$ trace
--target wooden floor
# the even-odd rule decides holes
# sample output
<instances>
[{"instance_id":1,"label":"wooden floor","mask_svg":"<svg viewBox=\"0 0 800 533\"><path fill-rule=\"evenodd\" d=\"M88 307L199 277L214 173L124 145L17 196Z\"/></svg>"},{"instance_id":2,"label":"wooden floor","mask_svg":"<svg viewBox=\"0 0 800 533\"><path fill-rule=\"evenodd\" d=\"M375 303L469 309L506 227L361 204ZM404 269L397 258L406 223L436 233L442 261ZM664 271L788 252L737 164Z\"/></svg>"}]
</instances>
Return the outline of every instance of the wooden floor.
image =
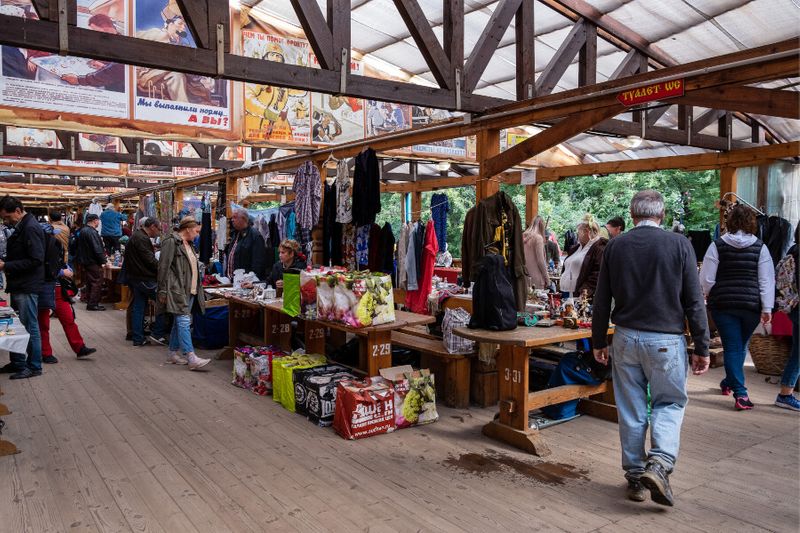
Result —
<instances>
[{"instance_id":1,"label":"wooden floor","mask_svg":"<svg viewBox=\"0 0 800 533\"><path fill-rule=\"evenodd\" d=\"M89 344L99 349L94 359L78 361L70 353L57 323L53 338L60 364L47 367L44 377L0 384L12 414L4 417L8 425L4 437L14 442L23 453L0 458L0 532L88 531L479 531L798 531L800 483L798 472L800 415L770 406L778 389L750 368L746 374L757 409L741 413L732 410L732 400L716 393L722 369L712 369L708 376L690 379L691 399L685 419L680 462L671 479L678 503L673 509L625 500L616 424L586 417L544 431L554 453L544 461L483 438L479 428L493 416L493 410L441 408L439 423L354 442L344 441L331 430L319 428L271 401L230 385L230 362L214 361L204 374L162 364L167 349L160 347L133 348L124 341L124 312L89 313L78 309L80 327Z\"/></svg>"}]
</instances>

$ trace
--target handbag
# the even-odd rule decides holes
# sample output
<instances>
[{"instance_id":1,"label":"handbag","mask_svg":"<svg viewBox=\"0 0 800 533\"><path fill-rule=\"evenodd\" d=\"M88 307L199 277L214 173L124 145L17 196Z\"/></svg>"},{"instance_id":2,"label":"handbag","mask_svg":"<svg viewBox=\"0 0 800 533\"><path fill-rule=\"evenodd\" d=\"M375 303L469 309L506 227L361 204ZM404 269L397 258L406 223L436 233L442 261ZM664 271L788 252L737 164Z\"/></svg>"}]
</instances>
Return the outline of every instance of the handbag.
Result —
<instances>
[{"instance_id":1,"label":"handbag","mask_svg":"<svg viewBox=\"0 0 800 533\"><path fill-rule=\"evenodd\" d=\"M301 308L300 295L300 275L298 271L292 272L287 270L283 275L283 312L292 317L297 317L300 313Z\"/></svg>"}]
</instances>

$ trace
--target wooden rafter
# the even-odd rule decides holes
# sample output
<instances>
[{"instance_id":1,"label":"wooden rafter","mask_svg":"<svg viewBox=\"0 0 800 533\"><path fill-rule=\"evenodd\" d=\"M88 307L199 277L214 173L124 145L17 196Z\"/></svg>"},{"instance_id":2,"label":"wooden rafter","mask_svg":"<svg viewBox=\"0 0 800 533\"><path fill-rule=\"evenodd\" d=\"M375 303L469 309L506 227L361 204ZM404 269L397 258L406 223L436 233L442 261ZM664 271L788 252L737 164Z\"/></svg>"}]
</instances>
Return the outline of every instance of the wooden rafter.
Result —
<instances>
[{"instance_id":1,"label":"wooden rafter","mask_svg":"<svg viewBox=\"0 0 800 533\"><path fill-rule=\"evenodd\" d=\"M521 4L521 0L500 0L473 49L465 65L465 76L464 89L469 92L473 91L477 86L481 76L485 70L500 42Z\"/></svg>"},{"instance_id":2,"label":"wooden rafter","mask_svg":"<svg viewBox=\"0 0 800 533\"><path fill-rule=\"evenodd\" d=\"M585 45L587 32L585 21L580 20L574 24L572 29L551 60L542 72L536 82L536 95L542 95L551 93L574 59Z\"/></svg>"},{"instance_id":3,"label":"wooden rafter","mask_svg":"<svg viewBox=\"0 0 800 533\"><path fill-rule=\"evenodd\" d=\"M767 89L742 86L729 86L697 91L674 101L685 104L703 107L713 107L720 110L738 111L792 119L800 119L800 92L789 90Z\"/></svg>"},{"instance_id":4,"label":"wooden rafter","mask_svg":"<svg viewBox=\"0 0 800 533\"><path fill-rule=\"evenodd\" d=\"M327 0L327 21L332 37L332 49L334 65L333 70L340 71L343 69L349 72L349 67L351 55L351 5L349 0ZM342 64L341 50L345 51L346 59L344 64Z\"/></svg>"},{"instance_id":5,"label":"wooden rafter","mask_svg":"<svg viewBox=\"0 0 800 533\"><path fill-rule=\"evenodd\" d=\"M321 67L327 70L333 70L334 66L333 53L333 38L331 30L326 21L319 6L315 0L290 0L296 14Z\"/></svg>"},{"instance_id":6,"label":"wooden rafter","mask_svg":"<svg viewBox=\"0 0 800 533\"><path fill-rule=\"evenodd\" d=\"M516 53L516 95L518 101L535 97L535 39L534 16L534 0L522 0L515 17Z\"/></svg>"},{"instance_id":7,"label":"wooden rafter","mask_svg":"<svg viewBox=\"0 0 800 533\"><path fill-rule=\"evenodd\" d=\"M440 87L450 89L454 88L451 62L435 35L417 0L394 0L394 4L433 75Z\"/></svg>"},{"instance_id":8,"label":"wooden rafter","mask_svg":"<svg viewBox=\"0 0 800 533\"><path fill-rule=\"evenodd\" d=\"M191 32L198 46L205 48L211 48L210 43L213 38L215 43L215 34L209 35L209 29L208 25L209 19L209 6L207 0L176 0L178 5Z\"/></svg>"}]
</instances>

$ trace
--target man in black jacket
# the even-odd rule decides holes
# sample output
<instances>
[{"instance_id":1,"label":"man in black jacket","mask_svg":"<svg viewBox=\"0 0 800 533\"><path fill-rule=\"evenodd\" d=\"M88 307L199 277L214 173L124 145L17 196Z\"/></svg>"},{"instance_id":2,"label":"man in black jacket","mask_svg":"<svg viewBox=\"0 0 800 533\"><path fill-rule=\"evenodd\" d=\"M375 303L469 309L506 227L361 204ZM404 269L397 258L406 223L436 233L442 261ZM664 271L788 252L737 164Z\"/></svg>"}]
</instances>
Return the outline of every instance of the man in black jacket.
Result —
<instances>
[{"instance_id":1,"label":"man in black jacket","mask_svg":"<svg viewBox=\"0 0 800 533\"><path fill-rule=\"evenodd\" d=\"M97 214L88 214L85 225L80 231L78 239L78 253L76 259L76 263L82 266L88 295L87 306L87 311L101 311L106 310L104 306L99 305L103 281L103 273L102 268L106 261L103 242L96 229L100 222Z\"/></svg>"},{"instance_id":2,"label":"man in black jacket","mask_svg":"<svg viewBox=\"0 0 800 533\"><path fill-rule=\"evenodd\" d=\"M687 320L695 344L690 364L695 375L704 374L709 368L709 336L706 311L693 249L685 237L662 229L660 225L664 217L664 202L661 193L651 190L637 192L631 202L630 209L635 228L609 241L604 252L594 299L592 336L595 360L607 366L609 359L607 331L610 315L616 325L612 348L612 371L614 391L618 412L623 467L628 484L628 499L644 502L646 487L655 503L672 506L674 502L668 479L677 460L683 416L688 399L686 385L689 363L684 336L684 324ZM645 452L648 425L651 433L651 449ZM648 385L651 398L652 412L648 418ZM615 308L611 314L611 299Z\"/></svg>"},{"instance_id":3,"label":"man in black jacket","mask_svg":"<svg viewBox=\"0 0 800 533\"><path fill-rule=\"evenodd\" d=\"M156 300L158 264L151 239L158 237L161 233L160 220L153 218L146 218L140 224L140 228L134 231L126 246L124 260L130 287L133 294L131 325L133 346L143 346L148 344L152 341L164 345L165 339L162 314L157 315L149 340L144 337L144 317L147 300Z\"/></svg>"},{"instance_id":4,"label":"man in black jacket","mask_svg":"<svg viewBox=\"0 0 800 533\"><path fill-rule=\"evenodd\" d=\"M231 224L234 230L232 240L225 249L226 265L226 275L233 281L233 272L238 269L242 269L246 272L252 272L262 281L266 279L266 249L263 237L253 228L246 209L236 209L231 217Z\"/></svg>"},{"instance_id":5,"label":"man in black jacket","mask_svg":"<svg viewBox=\"0 0 800 533\"><path fill-rule=\"evenodd\" d=\"M5 224L14 228L14 232L7 240L6 258L0 259L0 271L6 272L7 278L6 290L10 293L12 306L19 316L20 321L30 335L26 354L18 353L10 353L11 362L0 369L4 373L12 373L11 379L23 379L41 375L42 366L41 338L38 323L38 292L44 282L45 238L41 227L32 214L25 212L23 204L17 199L7 195L0 200L0 214Z\"/></svg>"}]
</instances>

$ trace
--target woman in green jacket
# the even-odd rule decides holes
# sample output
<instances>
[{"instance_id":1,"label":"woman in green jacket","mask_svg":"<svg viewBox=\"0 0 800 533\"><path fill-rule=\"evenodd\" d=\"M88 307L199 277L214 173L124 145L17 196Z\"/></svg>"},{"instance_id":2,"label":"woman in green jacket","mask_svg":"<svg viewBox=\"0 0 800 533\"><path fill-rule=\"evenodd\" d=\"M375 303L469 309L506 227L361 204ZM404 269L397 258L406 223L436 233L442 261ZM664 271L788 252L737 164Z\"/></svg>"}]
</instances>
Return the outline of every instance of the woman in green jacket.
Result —
<instances>
[{"instance_id":1,"label":"woman in green jacket","mask_svg":"<svg viewBox=\"0 0 800 533\"><path fill-rule=\"evenodd\" d=\"M208 364L211 360L197 357L192 344L191 333L191 316L193 308L196 304L204 313L205 304L201 281L202 275L201 267L192 244L200 231L200 226L193 217L183 217L176 231L162 240L158 271L158 302L168 312L174 315L173 327L170 336L169 345L170 355L167 362L172 364L187 365L190 370L196 370Z\"/></svg>"}]
</instances>

